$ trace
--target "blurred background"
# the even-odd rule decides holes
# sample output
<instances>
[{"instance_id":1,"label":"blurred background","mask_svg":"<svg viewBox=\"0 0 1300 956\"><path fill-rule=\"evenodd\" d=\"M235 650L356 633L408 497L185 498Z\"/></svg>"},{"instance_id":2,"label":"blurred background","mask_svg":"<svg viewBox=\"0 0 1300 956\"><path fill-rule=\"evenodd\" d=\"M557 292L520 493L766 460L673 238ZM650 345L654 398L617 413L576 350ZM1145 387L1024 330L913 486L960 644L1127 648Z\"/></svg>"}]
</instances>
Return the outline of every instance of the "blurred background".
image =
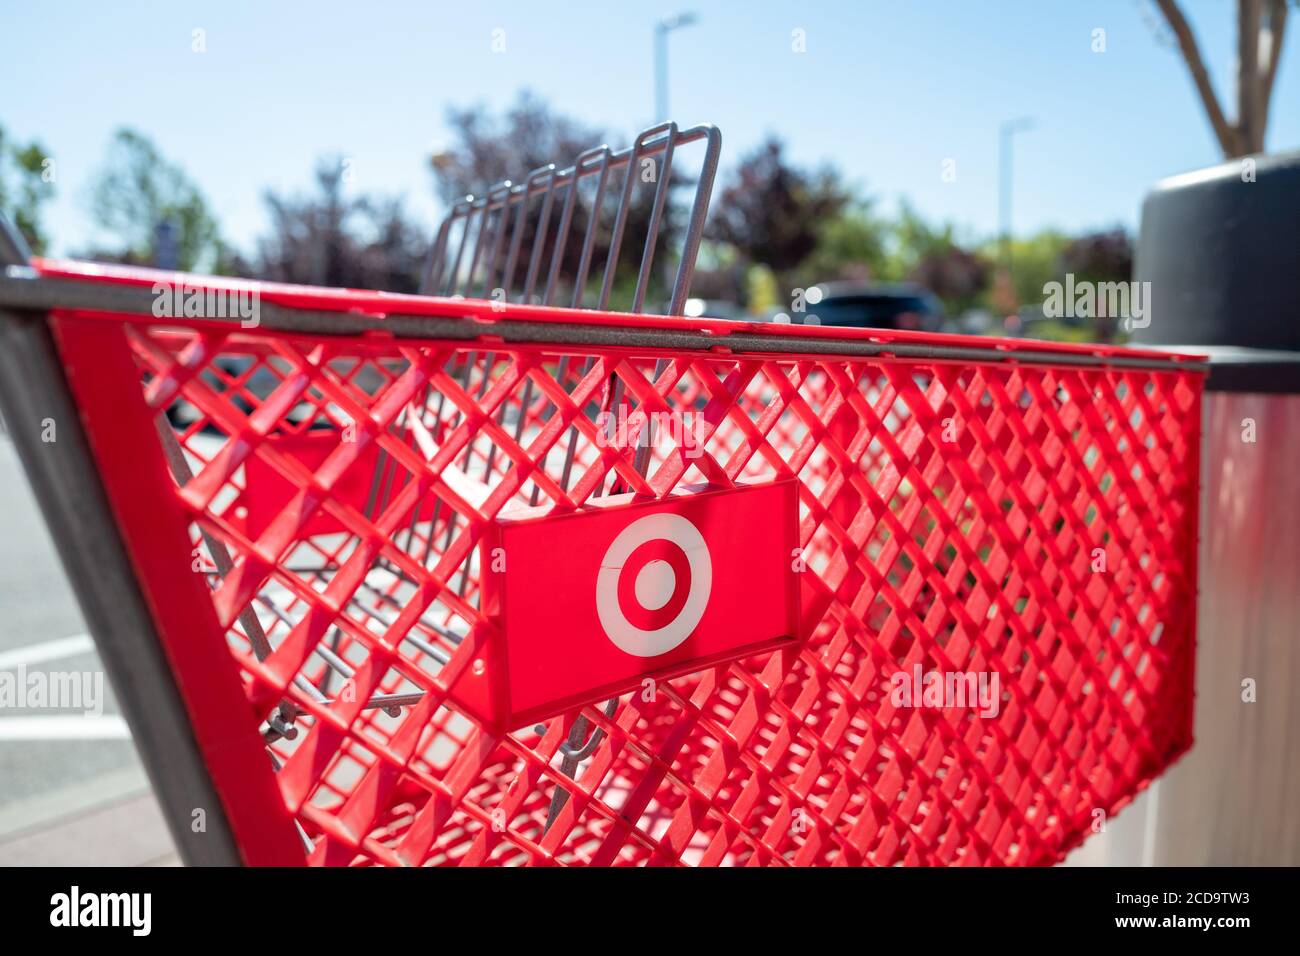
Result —
<instances>
[{"instance_id":1,"label":"blurred background","mask_svg":"<svg viewBox=\"0 0 1300 956\"><path fill-rule=\"evenodd\" d=\"M0 204L37 253L312 284L414 292L439 218L461 196L604 142L619 148L658 120L716 124L723 132L723 157L687 315L800 322L812 311L825 323L1106 342L1125 338L1116 317L1048 318L1044 287L1068 274L1093 283L1130 280L1142 198L1158 179L1239 157L1300 145L1299 27L1282 37L1288 4L1260 0L1251 20L1230 0L1109 0L1085 3L1008 0L992 5L937 0L801 3L740 0L678 4L381 2L106 4L70 1L0 7ZM99 720L70 722L19 713L0 721L0 862L139 862L171 859L170 843L113 704ZM0 668L86 669L95 657L13 453L0 432ZM1143 810L1125 813L1124 863L1144 860ZM1084 848L1094 862L1119 859L1096 841ZM626 306L631 289L621 282L613 304Z\"/></svg>"},{"instance_id":2,"label":"blurred background","mask_svg":"<svg viewBox=\"0 0 1300 956\"><path fill-rule=\"evenodd\" d=\"M1235 155L1300 143L1300 73L1282 59L1257 147L1245 138L1225 149L1195 87L1177 34L1157 0L979 5L922 0L824 4L712 2L685 7L566 3L563 14L523 4L380 3L265 6L252 3L11 6L3 12L5 104L0 110L0 200L42 254L168 266L277 280L413 291L436 222L451 200L605 141L617 147L660 118L714 123L724 132L723 164L693 292L692 313L765 318L791 310L792 291L842 279L863 321L1075 340L1113 339L1115 321L1043 319L1044 284L1067 273L1095 282L1129 279L1140 200L1155 180ZM1191 0L1180 5L1226 113L1232 112L1237 62L1237 6L1227 0Z\"/></svg>"}]
</instances>

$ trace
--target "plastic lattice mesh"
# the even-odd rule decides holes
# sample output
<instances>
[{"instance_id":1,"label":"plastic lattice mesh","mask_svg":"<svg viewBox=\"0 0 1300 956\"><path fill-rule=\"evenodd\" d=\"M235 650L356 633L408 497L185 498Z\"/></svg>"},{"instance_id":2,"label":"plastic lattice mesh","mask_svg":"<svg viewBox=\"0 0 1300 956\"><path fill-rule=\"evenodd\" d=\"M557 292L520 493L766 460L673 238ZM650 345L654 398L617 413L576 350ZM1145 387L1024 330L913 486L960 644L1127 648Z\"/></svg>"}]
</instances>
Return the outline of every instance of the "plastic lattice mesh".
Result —
<instances>
[{"instance_id":1,"label":"plastic lattice mesh","mask_svg":"<svg viewBox=\"0 0 1300 956\"><path fill-rule=\"evenodd\" d=\"M192 540L177 545L201 567L287 809L295 816L313 864L1040 864L1056 861L1090 832L1098 810L1114 813L1190 744L1199 377L1177 371L683 354L360 340L123 324L148 406L185 451L171 460L176 500L187 516ZM803 645L665 681L651 700L639 692L497 736L456 710L445 694L450 677L473 665L480 593L477 541L494 516L527 505L567 511L614 490L661 497L688 484L727 485L797 478L801 538L810 584L825 608ZM998 680L978 703L905 706L896 688L930 673ZM630 436L648 414L655 428L641 455Z\"/></svg>"}]
</instances>

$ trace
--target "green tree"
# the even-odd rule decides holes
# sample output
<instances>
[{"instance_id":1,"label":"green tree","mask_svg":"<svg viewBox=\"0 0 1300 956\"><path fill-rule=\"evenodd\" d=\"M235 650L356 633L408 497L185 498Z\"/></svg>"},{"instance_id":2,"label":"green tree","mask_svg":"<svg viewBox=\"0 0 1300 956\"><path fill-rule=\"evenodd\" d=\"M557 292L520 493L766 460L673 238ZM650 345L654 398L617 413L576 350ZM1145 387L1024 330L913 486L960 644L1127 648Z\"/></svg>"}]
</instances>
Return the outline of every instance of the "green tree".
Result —
<instances>
[{"instance_id":1,"label":"green tree","mask_svg":"<svg viewBox=\"0 0 1300 956\"><path fill-rule=\"evenodd\" d=\"M254 276L273 281L340 287L365 288L407 293L416 292L429 245L427 230L409 221L399 199L346 195L343 159L336 157L319 160L315 173L316 191L306 196L290 196L267 192L264 197L271 221L271 232L259 240Z\"/></svg>"},{"instance_id":2,"label":"green tree","mask_svg":"<svg viewBox=\"0 0 1300 956\"><path fill-rule=\"evenodd\" d=\"M886 242L886 259L880 271L880 279L915 282L927 288L942 300L948 313L955 316L980 303L987 289L991 275L988 257L980 251L967 249L958 238L956 227L951 223L934 224L927 220L905 200L900 202L898 217L892 224Z\"/></svg>"},{"instance_id":3,"label":"green tree","mask_svg":"<svg viewBox=\"0 0 1300 956\"><path fill-rule=\"evenodd\" d=\"M450 109L446 117L452 140L431 158L436 192L445 204L451 205L469 194L479 194L488 187L506 179L521 182L529 172L550 163L569 164L582 152L606 140L608 134L604 130L560 114L531 92L523 90L512 105L497 118L482 106Z\"/></svg>"},{"instance_id":4,"label":"green tree","mask_svg":"<svg viewBox=\"0 0 1300 956\"><path fill-rule=\"evenodd\" d=\"M950 223L936 225L929 223L907 200L900 200L898 216L892 224L887 241L887 256L881 277L893 281L899 281L908 278L927 257L943 254L957 245L954 226Z\"/></svg>"},{"instance_id":5,"label":"green tree","mask_svg":"<svg viewBox=\"0 0 1300 956\"><path fill-rule=\"evenodd\" d=\"M1117 226L1109 230L1084 234L1071 241L1061 254L1061 267L1063 272L1075 274L1076 280L1083 280L1098 284L1131 281L1134 253L1132 242L1125 228ZM1098 341L1109 342L1115 338L1121 316L1107 314L1108 298L1100 295L1097 300L1098 311L1093 323L1095 335Z\"/></svg>"},{"instance_id":6,"label":"green tree","mask_svg":"<svg viewBox=\"0 0 1300 956\"><path fill-rule=\"evenodd\" d=\"M992 273L989 262L983 257L954 243L926 252L907 275L908 279L927 288L941 299L949 316L958 316L980 303L989 283Z\"/></svg>"},{"instance_id":7,"label":"green tree","mask_svg":"<svg viewBox=\"0 0 1300 956\"><path fill-rule=\"evenodd\" d=\"M507 179L521 184L531 172L554 162L560 170L570 165L585 151L606 142L619 150L619 137L558 111L526 89L498 116L481 107L449 110L447 121L450 134L448 144L431 157L435 192L449 206L470 194L481 196L488 188ZM595 252L585 288L585 305L594 306L612 236L615 209L627 175L637 173L612 288L610 306L617 309L631 308L663 159L656 158L654 177L644 178L629 167L610 175L602 208L592 210L595 177L586 177L573 212L561 263L556 301L565 304L573 301L573 284L583 252L582 238L591 225L595 236ZM684 216L671 193L687 185L679 164L669 181L669 193L660 222L653 269L649 280L647 307L652 310L669 295L680 253ZM541 202L534 200L528 207L521 234L522 260L525 264L538 236ZM558 215L552 215L542 247L552 255ZM517 298L522 290L525 268L517 268L511 279L510 297ZM485 263L468 290L478 295L487 268ZM504 281L503 262L494 269L493 282Z\"/></svg>"},{"instance_id":8,"label":"green tree","mask_svg":"<svg viewBox=\"0 0 1300 956\"><path fill-rule=\"evenodd\" d=\"M117 130L110 145L108 158L91 189L91 211L96 223L115 238L119 246L105 257L133 263L153 263L157 260L160 227L171 228L177 266L181 269L212 268L223 253L216 221L197 187L178 166L167 161L149 139L137 131L125 128Z\"/></svg>"},{"instance_id":9,"label":"green tree","mask_svg":"<svg viewBox=\"0 0 1300 956\"><path fill-rule=\"evenodd\" d=\"M48 246L49 238L42 225L42 207L54 194L54 168L44 148L35 140L25 145L13 139L0 126L0 209L14 224L23 235L34 253L42 254Z\"/></svg>"},{"instance_id":10,"label":"green tree","mask_svg":"<svg viewBox=\"0 0 1300 956\"><path fill-rule=\"evenodd\" d=\"M1044 287L1048 282L1061 280L1064 271L1061 265L1062 254L1071 241L1071 237L1062 231L1046 228L1028 237L1012 240L1010 247L1012 265L1014 294L1018 303L1041 304L1044 300ZM996 241L992 240L979 250L988 258L996 260L998 250Z\"/></svg>"},{"instance_id":11,"label":"green tree","mask_svg":"<svg viewBox=\"0 0 1300 956\"><path fill-rule=\"evenodd\" d=\"M891 224L875 215L872 200L858 199L849 204L838 214L817 225L817 240L814 250L798 268L808 284L839 279L884 279L889 270L888 247Z\"/></svg>"},{"instance_id":12,"label":"green tree","mask_svg":"<svg viewBox=\"0 0 1300 956\"><path fill-rule=\"evenodd\" d=\"M786 161L782 141L772 137L745 157L726 182L713 208L710 235L735 247L746 262L769 267L784 286L792 287L798 283L795 272L803 273L802 264L821 246L825 224L839 217L853 199L852 191L843 183L838 172L829 166L815 171L801 169Z\"/></svg>"}]
</instances>

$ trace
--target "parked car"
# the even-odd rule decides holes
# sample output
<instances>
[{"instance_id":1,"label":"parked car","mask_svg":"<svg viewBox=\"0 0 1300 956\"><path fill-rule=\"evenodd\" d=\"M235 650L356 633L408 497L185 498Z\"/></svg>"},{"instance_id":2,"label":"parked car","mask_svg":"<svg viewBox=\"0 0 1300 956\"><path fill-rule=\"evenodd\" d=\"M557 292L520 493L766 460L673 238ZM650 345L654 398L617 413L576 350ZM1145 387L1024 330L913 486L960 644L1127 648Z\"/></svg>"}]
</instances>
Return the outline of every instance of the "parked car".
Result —
<instances>
[{"instance_id":1,"label":"parked car","mask_svg":"<svg viewBox=\"0 0 1300 956\"><path fill-rule=\"evenodd\" d=\"M895 283L889 284L847 281L818 284L805 291L805 312L794 311L786 321L792 320L795 324L815 324L848 327L940 331L945 323L943 309L937 298L925 288L913 283Z\"/></svg>"},{"instance_id":2,"label":"parked car","mask_svg":"<svg viewBox=\"0 0 1300 956\"><path fill-rule=\"evenodd\" d=\"M731 320L742 320L746 318L743 308L738 304L729 300L694 298L688 298L683 307L682 314L689 318L704 317Z\"/></svg>"}]
</instances>

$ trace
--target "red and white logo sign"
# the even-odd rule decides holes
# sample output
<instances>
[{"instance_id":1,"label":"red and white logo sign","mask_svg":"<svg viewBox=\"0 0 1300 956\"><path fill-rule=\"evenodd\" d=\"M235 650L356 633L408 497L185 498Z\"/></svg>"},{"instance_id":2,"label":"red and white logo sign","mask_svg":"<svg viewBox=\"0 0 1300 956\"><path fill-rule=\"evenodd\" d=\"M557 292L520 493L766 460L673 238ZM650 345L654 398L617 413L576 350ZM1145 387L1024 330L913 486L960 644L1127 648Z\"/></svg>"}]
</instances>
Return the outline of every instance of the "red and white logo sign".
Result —
<instances>
[{"instance_id":1,"label":"red and white logo sign","mask_svg":"<svg viewBox=\"0 0 1300 956\"><path fill-rule=\"evenodd\" d=\"M508 730L571 708L642 687L646 677L665 679L766 650L798 638L799 595L796 482L788 481L681 495L661 501L633 502L631 495L601 499L577 513L562 516L522 515L496 521L482 543L484 629L475 637L481 644L477 665L454 682L450 696L490 724Z\"/></svg>"},{"instance_id":2,"label":"red and white logo sign","mask_svg":"<svg viewBox=\"0 0 1300 956\"><path fill-rule=\"evenodd\" d=\"M599 619L609 640L626 653L645 658L658 657L676 648L697 628L707 606L712 587L712 563L707 543L690 519L674 512L659 512L635 519L623 529L608 548L596 579L596 605Z\"/></svg>"}]
</instances>

